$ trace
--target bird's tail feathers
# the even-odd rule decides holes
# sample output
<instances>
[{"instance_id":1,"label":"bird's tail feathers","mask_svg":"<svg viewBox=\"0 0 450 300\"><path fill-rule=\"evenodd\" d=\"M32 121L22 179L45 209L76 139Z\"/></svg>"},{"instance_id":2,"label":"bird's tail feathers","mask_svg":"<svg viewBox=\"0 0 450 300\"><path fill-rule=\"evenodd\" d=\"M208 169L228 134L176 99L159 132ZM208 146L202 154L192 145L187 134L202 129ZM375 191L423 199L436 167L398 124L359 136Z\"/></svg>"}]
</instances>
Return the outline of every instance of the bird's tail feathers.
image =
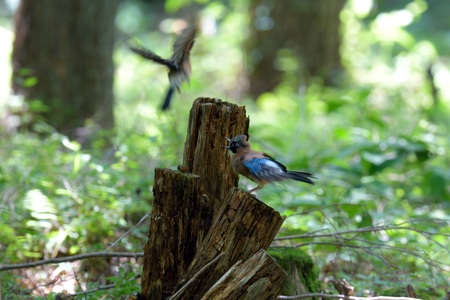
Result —
<instances>
[{"instance_id":1,"label":"bird's tail feathers","mask_svg":"<svg viewBox=\"0 0 450 300\"><path fill-rule=\"evenodd\" d=\"M289 171L287 172L288 178L307 183L314 185L314 181L311 180L317 178L312 175L312 174L305 172Z\"/></svg>"}]
</instances>

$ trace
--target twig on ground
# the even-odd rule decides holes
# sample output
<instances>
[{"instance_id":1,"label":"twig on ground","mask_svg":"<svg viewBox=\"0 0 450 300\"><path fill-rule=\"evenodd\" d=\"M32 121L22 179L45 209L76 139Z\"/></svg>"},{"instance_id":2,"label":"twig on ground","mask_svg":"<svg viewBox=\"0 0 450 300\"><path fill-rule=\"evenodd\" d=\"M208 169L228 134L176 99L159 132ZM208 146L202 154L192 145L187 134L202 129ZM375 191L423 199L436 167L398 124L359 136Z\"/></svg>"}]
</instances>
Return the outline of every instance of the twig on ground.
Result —
<instances>
[{"instance_id":1,"label":"twig on ground","mask_svg":"<svg viewBox=\"0 0 450 300\"><path fill-rule=\"evenodd\" d=\"M83 292L73 293L75 294L71 294L68 296L73 296L86 295L90 293L92 293L103 290L111 289L115 287L116 285L116 283L112 284L97 287L97 288L89 290ZM140 276L141 275L137 275L129 279L129 281L133 281L139 278Z\"/></svg>"},{"instance_id":2,"label":"twig on ground","mask_svg":"<svg viewBox=\"0 0 450 300\"><path fill-rule=\"evenodd\" d=\"M108 253L104 252L95 252L91 253L84 254L71 256L67 257L55 258L44 260L37 261L33 262L13 264L7 265L0 265L0 271L4 271L8 270L17 269L30 268L48 264L71 262L84 259L96 257L128 257L135 258L144 256L144 252L112 252Z\"/></svg>"},{"instance_id":3,"label":"twig on ground","mask_svg":"<svg viewBox=\"0 0 450 300\"><path fill-rule=\"evenodd\" d=\"M290 300L303 299L316 297L317 298L331 298L349 300L422 300L417 298L401 297L380 296L372 297L366 297L348 296L340 295L326 294L322 294L319 293L315 294L307 294L291 296L285 296L281 295L277 297L277 299L284 300Z\"/></svg>"},{"instance_id":4,"label":"twig on ground","mask_svg":"<svg viewBox=\"0 0 450 300\"><path fill-rule=\"evenodd\" d=\"M103 251L106 252L112 248L124 238L129 235L132 231L143 223L150 215L150 213L146 213L139 221L139 222L132 227L121 236L107 248L107 249Z\"/></svg>"}]
</instances>

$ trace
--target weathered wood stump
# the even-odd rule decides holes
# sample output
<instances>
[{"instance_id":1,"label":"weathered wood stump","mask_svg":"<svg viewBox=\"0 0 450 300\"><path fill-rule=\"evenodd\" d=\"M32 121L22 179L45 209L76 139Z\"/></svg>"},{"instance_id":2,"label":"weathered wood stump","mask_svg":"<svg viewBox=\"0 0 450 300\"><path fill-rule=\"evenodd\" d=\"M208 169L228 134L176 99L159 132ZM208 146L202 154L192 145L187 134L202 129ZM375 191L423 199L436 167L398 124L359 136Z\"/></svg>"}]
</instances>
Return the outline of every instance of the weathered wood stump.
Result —
<instances>
[{"instance_id":1,"label":"weathered wood stump","mask_svg":"<svg viewBox=\"0 0 450 300\"><path fill-rule=\"evenodd\" d=\"M232 171L230 159L227 149L223 147L228 144L224 137L233 137L239 134L248 134L249 120L246 115L245 107L240 107L236 105L216 99L204 98L198 98L194 103L190 113L189 122L189 126L186 139L183 160L183 167L189 172L200 176L200 185L208 197L209 203L214 212L217 212L229 191L232 187L237 186L239 176Z\"/></svg>"},{"instance_id":2,"label":"weathered wood stump","mask_svg":"<svg viewBox=\"0 0 450 300\"><path fill-rule=\"evenodd\" d=\"M195 253L197 237L208 231L208 224L202 223L203 215L209 212L207 207L201 205L200 178L192 174L186 174L170 170L156 169L153 190L154 195L150 225L149 239L144 248L144 270L142 274L142 294L149 299L162 299L164 295L171 295L175 286L183 272L187 268Z\"/></svg>"},{"instance_id":3,"label":"weathered wood stump","mask_svg":"<svg viewBox=\"0 0 450 300\"><path fill-rule=\"evenodd\" d=\"M210 299L221 300L235 299L244 300L255 300L276 299L282 288L282 284L287 275L287 273L262 249L245 262L239 261L231 267L201 299L206 300Z\"/></svg>"},{"instance_id":4,"label":"weathered wood stump","mask_svg":"<svg viewBox=\"0 0 450 300\"><path fill-rule=\"evenodd\" d=\"M266 249L270 244L278 231L284 220L279 213L274 210L248 193L237 189L233 188L227 197L224 204L221 208L218 216L199 248L186 273L181 280L177 288L179 288L193 276L207 263L212 260L221 253L226 253L214 267L208 272L208 276L204 276L198 279L195 284L185 291L184 296L178 299L198 299L202 295L207 292L212 285L223 276L230 267L240 260L246 260L262 249Z\"/></svg>"},{"instance_id":5,"label":"weathered wood stump","mask_svg":"<svg viewBox=\"0 0 450 300\"><path fill-rule=\"evenodd\" d=\"M239 295L247 295L245 299L264 299L275 296L281 289L280 282L286 275L265 252L259 252L268 247L285 219L280 214L248 193L237 189L238 175L232 171L224 137L233 137L239 134L248 134L249 119L246 117L245 108L216 99L200 98L195 101L191 110L183 161L180 171L156 169L153 191L154 195L148 241L143 249L145 255L139 299L164 299L172 296L172 299L196 299L217 294L217 288L227 285L230 292L228 299L234 299L233 285L239 286ZM277 272L270 274L269 270Z\"/></svg>"}]
</instances>

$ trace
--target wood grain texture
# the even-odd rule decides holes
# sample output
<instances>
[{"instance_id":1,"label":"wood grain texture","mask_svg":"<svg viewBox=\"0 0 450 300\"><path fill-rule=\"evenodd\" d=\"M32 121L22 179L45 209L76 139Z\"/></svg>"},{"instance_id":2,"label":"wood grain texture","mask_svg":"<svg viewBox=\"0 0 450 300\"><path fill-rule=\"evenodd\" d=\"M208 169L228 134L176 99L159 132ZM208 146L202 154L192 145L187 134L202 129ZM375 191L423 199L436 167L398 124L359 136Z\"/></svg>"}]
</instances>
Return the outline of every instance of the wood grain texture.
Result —
<instances>
[{"instance_id":1,"label":"wood grain texture","mask_svg":"<svg viewBox=\"0 0 450 300\"><path fill-rule=\"evenodd\" d=\"M190 172L199 176L201 181L201 185L213 208L214 212L217 212L230 189L238 185L238 175L232 171L230 161L230 156L225 147L227 143L224 137L233 137L239 134L248 134L249 119L246 116L245 107L222 101L218 99L206 98L196 98L190 113L188 133L186 139L183 160L183 166Z\"/></svg>"},{"instance_id":2,"label":"wood grain texture","mask_svg":"<svg viewBox=\"0 0 450 300\"><path fill-rule=\"evenodd\" d=\"M207 235L199 247L195 256L183 278L179 283L176 289L180 288L206 264L222 252L226 255L208 272L208 276L201 277L196 284L186 291L184 295L178 299L200 299L219 278L234 264L240 260L246 260L259 251L268 247L284 221L280 214L247 192L234 188L229 193L224 203L219 212L218 217L211 227Z\"/></svg>"},{"instance_id":3,"label":"wood grain texture","mask_svg":"<svg viewBox=\"0 0 450 300\"><path fill-rule=\"evenodd\" d=\"M194 102L191 112L183 162L178 171L156 169L155 174L153 207L149 233L149 239L144 249L144 266L141 285L142 289L138 299L165 299L173 295L171 299L216 299L221 292L225 292L219 299L274 299L281 289L281 281L286 275L264 250L269 246L284 221L284 217L249 193L236 188L238 177L231 168L230 155L224 147L227 143L224 137L231 137L241 134L248 134L249 121L245 114L245 108L216 99L200 98Z\"/></svg>"},{"instance_id":4,"label":"wood grain texture","mask_svg":"<svg viewBox=\"0 0 450 300\"><path fill-rule=\"evenodd\" d=\"M250 300L255 300L276 299L280 292L284 281L288 274L262 249L245 262L239 261L231 267L201 299L204 300L210 299L221 300L231 299Z\"/></svg>"},{"instance_id":5,"label":"wood grain texture","mask_svg":"<svg viewBox=\"0 0 450 300\"><path fill-rule=\"evenodd\" d=\"M141 283L142 295L150 299L161 299L165 296L172 294L176 284L193 258L197 247L197 239L202 240L210 225L203 222L203 215L209 209L202 204L202 195L200 191L200 177L193 175L165 169L155 169L155 180L153 190L154 196L148 241L144 248L144 264Z\"/></svg>"},{"instance_id":6,"label":"wood grain texture","mask_svg":"<svg viewBox=\"0 0 450 300\"><path fill-rule=\"evenodd\" d=\"M237 185L238 177L232 170L230 164L230 157L225 148L226 142L223 136L231 136L248 131L248 119L245 112L245 108L216 99L204 98L199 98L194 103L191 110L183 160L183 165L178 168L183 172L169 170L155 169L154 195L148 241L144 248L144 265L142 277L140 299L160 299L173 294L175 285L184 274L205 237L229 190Z\"/></svg>"}]
</instances>

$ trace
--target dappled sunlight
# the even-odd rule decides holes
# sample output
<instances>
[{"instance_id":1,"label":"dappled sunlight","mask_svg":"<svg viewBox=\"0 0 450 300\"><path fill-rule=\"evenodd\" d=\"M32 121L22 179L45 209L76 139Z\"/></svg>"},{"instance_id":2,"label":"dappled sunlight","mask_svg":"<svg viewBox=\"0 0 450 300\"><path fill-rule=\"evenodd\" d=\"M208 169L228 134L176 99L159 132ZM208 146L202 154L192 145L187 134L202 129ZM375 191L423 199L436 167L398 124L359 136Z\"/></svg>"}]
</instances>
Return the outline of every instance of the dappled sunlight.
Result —
<instances>
[{"instance_id":1,"label":"dappled sunlight","mask_svg":"<svg viewBox=\"0 0 450 300\"><path fill-rule=\"evenodd\" d=\"M11 90L10 86L12 69L11 67L10 60L12 49L13 33L10 28L0 26L0 44L3 47L0 47L0 90L0 112L4 110L5 107L10 96Z\"/></svg>"},{"instance_id":2,"label":"dappled sunlight","mask_svg":"<svg viewBox=\"0 0 450 300\"><path fill-rule=\"evenodd\" d=\"M381 291L402 287L410 283L423 291L433 287L439 293L443 292L450 279L448 240L450 235L450 134L450 88L449 45L423 20L433 4L423 0L411 0L409 4L386 4L373 0L350 0L340 14L342 42L340 53L346 72L339 86L327 86L322 78L303 79L303 64L292 49L280 48L274 58L275 69L282 72L280 85L253 98L249 94L249 55L243 46L250 38L249 1L198 2L200 31L191 53L192 75L190 83L184 83L180 92L174 94L171 110L162 113L160 107L169 86L167 69L134 55L128 48L130 42L148 48L166 58L170 57L176 33L188 23L174 13L186 6L186 1L170 0L153 12L147 2L123 0L115 22L119 33L115 44L114 113L116 127L112 130L98 130L89 119L85 125L96 134L85 141L58 132L48 124L39 121L28 127L34 114L48 108L38 98L30 102L10 93L11 63L13 34L8 27L0 26L0 252L4 264L103 251L112 244L116 251L140 252L148 237L148 222L139 223L142 217L151 211L155 168L176 168L181 164L192 102L199 97L211 97L245 106L250 120L249 136L254 150L266 152L292 171L312 172L317 178L314 187L288 181L266 186L256 193L257 198L287 217L273 245L305 249L314 259L324 284L331 276L349 279L362 290ZM40 288L37 294L43 295L52 291L74 293L91 288L88 277L93 273L78 262L61 264L13 273L5 280L13 285L17 280L14 276L30 277L23 285L28 287L53 281L55 285ZM101 266L97 283L122 282L125 294L140 289L137 285L127 286L126 276L140 274L141 261L116 259L112 268ZM248 190L255 187L255 183L241 177L238 187ZM267 31L271 22L256 25ZM338 266L332 276L326 269Z\"/></svg>"}]
</instances>

